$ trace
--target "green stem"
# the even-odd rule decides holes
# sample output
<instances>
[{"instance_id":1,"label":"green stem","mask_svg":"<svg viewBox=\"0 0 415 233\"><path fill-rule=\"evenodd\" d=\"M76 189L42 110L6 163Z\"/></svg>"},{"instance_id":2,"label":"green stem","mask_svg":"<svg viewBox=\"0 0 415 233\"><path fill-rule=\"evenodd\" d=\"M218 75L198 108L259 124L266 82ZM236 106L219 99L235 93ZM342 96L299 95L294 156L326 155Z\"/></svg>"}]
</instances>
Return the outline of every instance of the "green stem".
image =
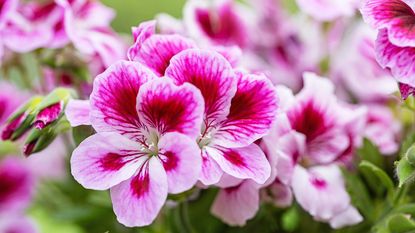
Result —
<instances>
[{"instance_id":1,"label":"green stem","mask_svg":"<svg viewBox=\"0 0 415 233\"><path fill-rule=\"evenodd\" d=\"M190 221L188 211L188 201L186 200L182 202L181 202L178 207L179 212L179 216L181 228L183 231L183 233L194 233L196 232L193 228Z\"/></svg>"}]
</instances>

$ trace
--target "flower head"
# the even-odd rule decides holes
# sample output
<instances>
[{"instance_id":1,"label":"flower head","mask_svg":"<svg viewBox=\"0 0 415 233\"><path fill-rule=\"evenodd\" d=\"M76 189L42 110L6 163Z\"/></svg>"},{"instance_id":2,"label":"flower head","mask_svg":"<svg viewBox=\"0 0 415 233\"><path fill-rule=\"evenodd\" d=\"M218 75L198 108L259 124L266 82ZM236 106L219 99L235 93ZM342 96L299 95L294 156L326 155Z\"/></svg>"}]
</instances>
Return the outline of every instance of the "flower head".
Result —
<instances>
[{"instance_id":1,"label":"flower head","mask_svg":"<svg viewBox=\"0 0 415 233\"><path fill-rule=\"evenodd\" d=\"M91 96L91 111L90 116L91 124L98 133L83 141L73 153L71 161L72 173L77 181L87 188L102 190L110 188L115 212L120 222L128 226L141 226L150 224L155 218L163 205L167 197L167 193L179 193L189 189L196 183L201 167L201 159L199 149L196 143L196 138L199 134L204 108L203 100L199 90L188 84L177 86L170 80L166 78L158 79L152 71L139 63L133 62L118 62L96 78Z\"/></svg>"},{"instance_id":2,"label":"flower head","mask_svg":"<svg viewBox=\"0 0 415 233\"><path fill-rule=\"evenodd\" d=\"M198 142L202 150L203 162L201 181L207 185L217 183L224 172L237 178L244 179L249 178L263 184L269 176L270 168L265 156L259 147L252 143L267 133L274 121L278 105L275 90L270 81L263 76L246 74L242 72L235 72L229 63L220 55L214 52L188 49L173 57L166 71L166 76L174 80L176 84L181 85L188 83L192 84L200 90L204 99L205 107L202 129Z\"/></svg>"}]
</instances>

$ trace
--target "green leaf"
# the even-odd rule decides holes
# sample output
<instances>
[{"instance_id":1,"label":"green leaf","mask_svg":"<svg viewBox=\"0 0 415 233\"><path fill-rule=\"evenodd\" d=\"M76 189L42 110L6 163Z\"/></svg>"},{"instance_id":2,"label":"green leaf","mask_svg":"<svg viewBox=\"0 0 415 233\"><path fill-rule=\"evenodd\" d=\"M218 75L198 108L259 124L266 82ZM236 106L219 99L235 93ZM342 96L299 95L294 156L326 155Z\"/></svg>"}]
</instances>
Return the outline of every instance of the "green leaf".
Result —
<instances>
[{"instance_id":1,"label":"green leaf","mask_svg":"<svg viewBox=\"0 0 415 233\"><path fill-rule=\"evenodd\" d=\"M369 139L365 138L363 142L363 146L362 147L358 149L357 153L362 160L365 160L371 163L380 168L384 168L384 158L379 151L378 147L372 143Z\"/></svg>"},{"instance_id":2,"label":"green leaf","mask_svg":"<svg viewBox=\"0 0 415 233\"><path fill-rule=\"evenodd\" d=\"M415 144L414 144L409 147L409 148L405 153L405 157L409 163L413 166L415 166Z\"/></svg>"},{"instance_id":3,"label":"green leaf","mask_svg":"<svg viewBox=\"0 0 415 233\"><path fill-rule=\"evenodd\" d=\"M401 147L400 152L401 155L405 154L408 149L415 143L415 133L414 133L412 134L411 134L405 138L403 142Z\"/></svg>"},{"instance_id":4,"label":"green leaf","mask_svg":"<svg viewBox=\"0 0 415 233\"><path fill-rule=\"evenodd\" d=\"M346 188L352 200L353 205L358 208L360 212L364 215L365 219L374 220L375 215L373 214L374 210L373 202L369 194L368 188L364 184L359 175L352 173L345 169L343 169L343 177L345 178Z\"/></svg>"},{"instance_id":5,"label":"green leaf","mask_svg":"<svg viewBox=\"0 0 415 233\"><path fill-rule=\"evenodd\" d=\"M407 160L406 158L402 158L398 163L397 161L397 174L399 181L399 187L402 187L404 184L409 182L413 180L415 176L415 167L410 164Z\"/></svg>"},{"instance_id":6,"label":"green leaf","mask_svg":"<svg viewBox=\"0 0 415 233\"><path fill-rule=\"evenodd\" d=\"M415 216L415 203L409 203L411 204L406 204L398 207L394 209L393 213L402 213L409 214L413 216Z\"/></svg>"},{"instance_id":7,"label":"green leaf","mask_svg":"<svg viewBox=\"0 0 415 233\"><path fill-rule=\"evenodd\" d=\"M19 150L18 145L10 141L0 141L0 157L12 154L18 154Z\"/></svg>"},{"instance_id":8,"label":"green leaf","mask_svg":"<svg viewBox=\"0 0 415 233\"><path fill-rule=\"evenodd\" d=\"M415 223L411 218L406 215L402 214L396 214L389 219L388 223L388 227L391 233L408 233L415 230Z\"/></svg>"},{"instance_id":9,"label":"green leaf","mask_svg":"<svg viewBox=\"0 0 415 233\"><path fill-rule=\"evenodd\" d=\"M387 190L388 196L391 198L394 192L394 184L393 182L387 174L381 169L372 163L368 161L363 161L359 164L359 168L362 170L364 170L370 172L378 178Z\"/></svg>"}]
</instances>

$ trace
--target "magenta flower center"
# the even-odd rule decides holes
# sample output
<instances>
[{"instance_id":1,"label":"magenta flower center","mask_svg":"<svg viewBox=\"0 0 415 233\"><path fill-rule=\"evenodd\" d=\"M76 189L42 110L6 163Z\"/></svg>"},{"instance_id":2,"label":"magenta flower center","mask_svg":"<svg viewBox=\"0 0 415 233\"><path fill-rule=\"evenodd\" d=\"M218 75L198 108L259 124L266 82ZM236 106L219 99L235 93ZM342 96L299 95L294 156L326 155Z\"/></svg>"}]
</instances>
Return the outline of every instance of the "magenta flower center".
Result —
<instances>
[{"instance_id":1,"label":"magenta flower center","mask_svg":"<svg viewBox=\"0 0 415 233\"><path fill-rule=\"evenodd\" d=\"M316 107L310 100L302 107L300 111L296 110L289 112L288 115L292 126L294 130L303 134L306 136L306 140L308 143L326 131L329 126L328 121L327 123L324 114L323 116L322 110L316 108Z\"/></svg>"}]
</instances>

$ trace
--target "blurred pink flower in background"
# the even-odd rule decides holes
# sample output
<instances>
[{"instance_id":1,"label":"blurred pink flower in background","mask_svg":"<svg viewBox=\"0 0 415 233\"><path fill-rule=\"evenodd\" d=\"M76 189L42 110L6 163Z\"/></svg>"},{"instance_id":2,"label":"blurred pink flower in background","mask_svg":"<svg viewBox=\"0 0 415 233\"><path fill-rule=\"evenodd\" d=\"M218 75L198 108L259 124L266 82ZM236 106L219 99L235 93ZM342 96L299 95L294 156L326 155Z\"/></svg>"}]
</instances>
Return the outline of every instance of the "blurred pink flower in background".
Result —
<instances>
[{"instance_id":1,"label":"blurred pink flower in background","mask_svg":"<svg viewBox=\"0 0 415 233\"><path fill-rule=\"evenodd\" d=\"M287 187L291 187L293 194L300 205L318 221L329 222L333 228L339 228L348 225L352 225L362 221L362 216L350 205L350 198L345 189L342 176L338 165L347 164L353 159L353 152L362 139L364 126L366 122L366 110L363 106L353 109L337 100L334 94L334 87L330 81L310 73L304 73L304 88L294 97L289 89L282 87L277 88L281 101L282 112L269 135L264 137L265 150L270 158L274 161L275 177L273 182L285 194L280 197L275 194L278 203L290 202L291 194ZM343 217L348 220L342 222Z\"/></svg>"},{"instance_id":2,"label":"blurred pink flower in background","mask_svg":"<svg viewBox=\"0 0 415 233\"><path fill-rule=\"evenodd\" d=\"M242 48L249 46L249 34L247 26L250 16L249 11L240 4L231 0L216 0L212 1L194 0L189 0L184 7L184 23L188 33L193 38L207 39L210 43L228 46L236 45Z\"/></svg>"},{"instance_id":3,"label":"blurred pink flower in background","mask_svg":"<svg viewBox=\"0 0 415 233\"><path fill-rule=\"evenodd\" d=\"M20 91L13 85L4 81L1 81L0 84L0 128L1 130L3 124L12 113L27 99L27 95L24 91ZM16 93L20 93L17 96Z\"/></svg>"},{"instance_id":4,"label":"blurred pink flower in background","mask_svg":"<svg viewBox=\"0 0 415 233\"><path fill-rule=\"evenodd\" d=\"M24 216L20 215L10 214L12 215L1 216L0 214L0 232L9 233L34 233L38 232L37 228L34 222L30 219Z\"/></svg>"},{"instance_id":5,"label":"blurred pink flower in background","mask_svg":"<svg viewBox=\"0 0 415 233\"><path fill-rule=\"evenodd\" d=\"M0 160L0 213L19 213L25 209L29 204L34 193L34 183L35 179L28 166L22 158L14 157L8 157Z\"/></svg>"},{"instance_id":6,"label":"blurred pink flower in background","mask_svg":"<svg viewBox=\"0 0 415 233\"><path fill-rule=\"evenodd\" d=\"M300 9L307 14L308 14L318 21L330 21L334 20L338 18L347 16L350 17L354 15L357 9L359 4L359 0L343 0L339 1L327 0L296 0L297 3Z\"/></svg>"},{"instance_id":7,"label":"blurred pink flower in background","mask_svg":"<svg viewBox=\"0 0 415 233\"><path fill-rule=\"evenodd\" d=\"M76 48L82 53L90 57L91 60L100 59L104 67L104 68L125 57L126 46L116 33L111 29L110 24L115 15L114 11L97 1L85 0L77 0L73 1L61 0L56 0L57 3L64 8L65 12L64 24L66 32L68 36Z\"/></svg>"},{"instance_id":8,"label":"blurred pink flower in background","mask_svg":"<svg viewBox=\"0 0 415 233\"><path fill-rule=\"evenodd\" d=\"M371 103L383 103L391 98L391 96L394 92L398 91L398 87L389 70L383 68L377 63L375 55L375 47L376 31L372 29L364 23L353 24L344 34L346 34L339 46L333 53L331 57L331 63L330 72L337 87L336 91L343 99L347 100Z\"/></svg>"}]
</instances>

